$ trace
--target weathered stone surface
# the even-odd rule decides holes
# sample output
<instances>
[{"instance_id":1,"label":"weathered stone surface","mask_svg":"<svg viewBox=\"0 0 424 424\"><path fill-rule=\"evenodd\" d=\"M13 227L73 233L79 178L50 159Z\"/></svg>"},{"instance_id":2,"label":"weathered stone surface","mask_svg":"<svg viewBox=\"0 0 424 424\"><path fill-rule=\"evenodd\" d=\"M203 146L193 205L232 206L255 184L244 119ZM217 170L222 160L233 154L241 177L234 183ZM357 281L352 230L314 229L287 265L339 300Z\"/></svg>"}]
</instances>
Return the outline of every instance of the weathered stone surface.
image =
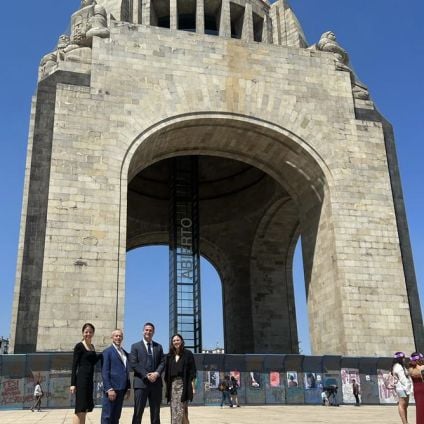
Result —
<instances>
[{"instance_id":1,"label":"weathered stone surface","mask_svg":"<svg viewBox=\"0 0 424 424\"><path fill-rule=\"evenodd\" d=\"M223 283L226 352L297 352L297 340L292 282L293 249L301 235L313 352L349 355L388 355L399 348L414 351L414 332L417 345L423 347L422 324L412 260L391 129L369 100L353 98L351 74L336 67L333 53L304 49L300 27L287 3L281 0L271 7L260 0L248 2L254 13L262 13L266 20L263 42L251 42L251 30L240 39L162 28L150 24L160 21L160 10L142 15L152 4L141 1L141 24L109 20L110 39L93 36L88 63L63 60L40 82L31 127L11 343L16 351L69 350L80 336L81 323L91 320L96 326L97 346L106 345L112 328L123 325L126 250L142 245L167 242L166 197L151 196L153 184L163 184L156 177L164 160L175 155L203 155L205 180L201 205L201 251L216 266ZM120 1L98 1L98 5L118 19ZM286 17L291 31L283 36L275 23ZM233 191L226 192L212 177L214 171ZM256 17L244 20L258 33ZM212 2L205 0L203 10L210 14ZM148 184L144 182L151 172L155 178Z\"/></svg>"}]
</instances>

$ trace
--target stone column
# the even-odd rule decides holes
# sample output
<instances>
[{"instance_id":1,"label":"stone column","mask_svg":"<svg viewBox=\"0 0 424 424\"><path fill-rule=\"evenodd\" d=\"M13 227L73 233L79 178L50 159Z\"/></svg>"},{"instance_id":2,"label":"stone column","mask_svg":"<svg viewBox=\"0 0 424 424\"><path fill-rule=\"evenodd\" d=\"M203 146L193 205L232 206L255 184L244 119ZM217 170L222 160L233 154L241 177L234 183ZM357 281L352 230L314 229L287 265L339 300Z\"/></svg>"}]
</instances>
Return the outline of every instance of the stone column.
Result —
<instances>
[{"instance_id":1,"label":"stone column","mask_svg":"<svg viewBox=\"0 0 424 424\"><path fill-rule=\"evenodd\" d=\"M140 1L142 0L133 0L133 8L132 12L133 18L133 22L134 24L138 24L141 23L141 12Z\"/></svg>"},{"instance_id":2,"label":"stone column","mask_svg":"<svg viewBox=\"0 0 424 424\"><path fill-rule=\"evenodd\" d=\"M253 28L253 24L252 7L250 3L246 3L245 8L241 38L243 40L248 41L250 42L254 40Z\"/></svg>"},{"instance_id":3,"label":"stone column","mask_svg":"<svg viewBox=\"0 0 424 424\"><path fill-rule=\"evenodd\" d=\"M142 8L142 22L140 22L144 25L150 25L151 7L151 0L142 0L141 6Z\"/></svg>"},{"instance_id":4,"label":"stone column","mask_svg":"<svg viewBox=\"0 0 424 424\"><path fill-rule=\"evenodd\" d=\"M170 0L170 29L173 30L177 30L178 28L178 13L177 0Z\"/></svg>"},{"instance_id":5,"label":"stone column","mask_svg":"<svg viewBox=\"0 0 424 424\"><path fill-rule=\"evenodd\" d=\"M273 44L284 45L288 44L283 40L283 32L282 27L284 24L285 17L284 4L280 1L276 1L278 2L273 3L270 10L270 16L272 20L272 36Z\"/></svg>"},{"instance_id":6,"label":"stone column","mask_svg":"<svg viewBox=\"0 0 424 424\"><path fill-rule=\"evenodd\" d=\"M205 30L205 24L204 26L205 21L204 10L204 0L197 0L196 3L196 33L204 34Z\"/></svg>"},{"instance_id":7,"label":"stone column","mask_svg":"<svg viewBox=\"0 0 424 424\"><path fill-rule=\"evenodd\" d=\"M230 7L230 1L228 0L222 0L222 1L219 30L219 36L227 37L231 37L231 28Z\"/></svg>"},{"instance_id":8,"label":"stone column","mask_svg":"<svg viewBox=\"0 0 424 424\"><path fill-rule=\"evenodd\" d=\"M263 25L262 32L262 42L267 43L272 43L272 27L270 18L266 15L264 15Z\"/></svg>"}]
</instances>

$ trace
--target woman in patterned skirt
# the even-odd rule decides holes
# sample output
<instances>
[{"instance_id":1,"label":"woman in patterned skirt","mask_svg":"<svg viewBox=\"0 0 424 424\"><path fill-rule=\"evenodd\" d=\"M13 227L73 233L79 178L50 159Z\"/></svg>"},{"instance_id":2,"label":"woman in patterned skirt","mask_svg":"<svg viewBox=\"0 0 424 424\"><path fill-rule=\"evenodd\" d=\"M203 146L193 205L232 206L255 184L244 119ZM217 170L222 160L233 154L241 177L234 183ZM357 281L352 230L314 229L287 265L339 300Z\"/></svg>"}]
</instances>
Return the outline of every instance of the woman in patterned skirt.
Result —
<instances>
[{"instance_id":1,"label":"woman in patterned skirt","mask_svg":"<svg viewBox=\"0 0 424 424\"><path fill-rule=\"evenodd\" d=\"M176 334L171 338L169 352L166 357L165 373L166 393L167 402L171 404L171 424L189 424L188 415L188 401L192 401L195 389L196 368L193 353L184 347L184 339L180 334Z\"/></svg>"}]
</instances>

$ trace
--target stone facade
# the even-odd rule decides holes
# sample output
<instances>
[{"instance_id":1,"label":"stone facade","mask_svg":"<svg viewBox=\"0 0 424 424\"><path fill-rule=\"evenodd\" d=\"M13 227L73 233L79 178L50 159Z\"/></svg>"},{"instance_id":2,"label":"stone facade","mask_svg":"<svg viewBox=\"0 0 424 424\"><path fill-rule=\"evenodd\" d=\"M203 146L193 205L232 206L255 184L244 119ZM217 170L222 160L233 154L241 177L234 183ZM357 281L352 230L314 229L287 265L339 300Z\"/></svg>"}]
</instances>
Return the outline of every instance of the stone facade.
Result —
<instances>
[{"instance_id":1,"label":"stone facade","mask_svg":"<svg viewBox=\"0 0 424 424\"><path fill-rule=\"evenodd\" d=\"M298 348L292 277L293 251L300 235L302 243L313 354L388 355L401 347L407 351L424 346L423 328L391 127L377 112L366 87L355 78L339 49L320 43L308 47L300 26L287 1L279 0L271 6L263 0L208 0L193 2L174 1L85 1L72 18L72 34L41 62L39 85L32 112L11 339L14 353L71 349L85 320L95 323L99 348L107 344L111 328L123 324L126 250L140 246L167 242L166 196L161 194L166 184L159 177L165 160L176 155L200 155L204 178L201 199L201 251L217 268L223 287L225 345L226 353L296 353Z\"/></svg>"}]
</instances>

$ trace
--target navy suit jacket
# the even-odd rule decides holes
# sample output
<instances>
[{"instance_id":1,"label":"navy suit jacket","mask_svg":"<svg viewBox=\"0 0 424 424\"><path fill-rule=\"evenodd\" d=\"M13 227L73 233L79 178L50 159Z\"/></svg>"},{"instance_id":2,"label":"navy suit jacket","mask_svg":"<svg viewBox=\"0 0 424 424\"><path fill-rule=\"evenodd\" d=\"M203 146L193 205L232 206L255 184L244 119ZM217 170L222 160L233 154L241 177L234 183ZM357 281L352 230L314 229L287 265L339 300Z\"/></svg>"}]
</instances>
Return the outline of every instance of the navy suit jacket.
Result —
<instances>
[{"instance_id":1,"label":"navy suit jacket","mask_svg":"<svg viewBox=\"0 0 424 424\"><path fill-rule=\"evenodd\" d=\"M103 351L102 375L103 383L103 390L106 392L111 389L118 390L128 390L130 387L130 382L129 375L130 369L128 357L128 353L123 351L127 358L126 367L115 347L112 345Z\"/></svg>"},{"instance_id":2,"label":"navy suit jacket","mask_svg":"<svg viewBox=\"0 0 424 424\"><path fill-rule=\"evenodd\" d=\"M134 380L133 385L134 389L146 388L150 383L147 378L148 371L147 366L148 356L146 347L143 340L132 345L129 359L130 361L130 365L134 372ZM152 384L158 384L162 386L162 376L165 364L165 358L161 344L152 341L153 359L153 370L159 374L159 378Z\"/></svg>"}]
</instances>

